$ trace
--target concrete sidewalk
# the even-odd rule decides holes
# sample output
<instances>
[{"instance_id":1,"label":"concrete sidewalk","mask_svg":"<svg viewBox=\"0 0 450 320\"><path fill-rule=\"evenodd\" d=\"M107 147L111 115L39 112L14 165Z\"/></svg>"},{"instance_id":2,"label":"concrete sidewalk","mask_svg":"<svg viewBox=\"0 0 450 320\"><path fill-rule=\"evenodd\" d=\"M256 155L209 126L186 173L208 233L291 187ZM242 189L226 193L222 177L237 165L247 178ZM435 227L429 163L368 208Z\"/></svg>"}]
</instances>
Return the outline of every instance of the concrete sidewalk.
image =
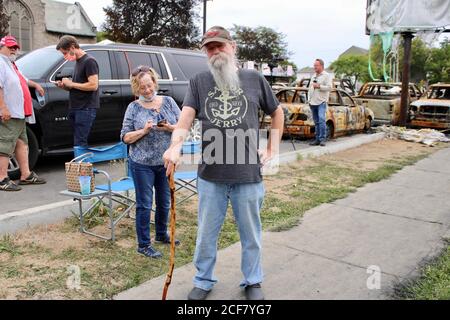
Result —
<instances>
[{"instance_id":1,"label":"concrete sidewalk","mask_svg":"<svg viewBox=\"0 0 450 320\"><path fill-rule=\"evenodd\" d=\"M265 232L263 236L263 261L265 276L263 287L267 299L390 299L394 284L417 275L421 264L439 254L444 246L443 238L450 237L450 148L447 148L381 182L365 186L347 198L311 210L306 213L300 225L287 232L273 233ZM246 299L238 285L241 279L240 264L240 243L219 251L216 272L219 281L208 299ZM168 298L184 300L191 289L195 268L190 264L175 270ZM161 299L165 275L117 295L114 299ZM367 283L372 274L368 270L372 265L381 270L381 289L369 289Z\"/></svg>"}]
</instances>

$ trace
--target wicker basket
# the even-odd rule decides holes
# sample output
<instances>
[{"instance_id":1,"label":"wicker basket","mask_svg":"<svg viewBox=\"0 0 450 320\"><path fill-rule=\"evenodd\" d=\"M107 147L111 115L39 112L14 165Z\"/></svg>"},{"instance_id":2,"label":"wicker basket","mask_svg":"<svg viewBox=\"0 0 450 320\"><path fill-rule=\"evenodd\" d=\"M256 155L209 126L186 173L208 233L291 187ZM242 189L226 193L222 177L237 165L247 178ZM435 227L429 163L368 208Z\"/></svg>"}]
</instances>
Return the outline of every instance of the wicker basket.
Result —
<instances>
[{"instance_id":1,"label":"wicker basket","mask_svg":"<svg viewBox=\"0 0 450 320\"><path fill-rule=\"evenodd\" d=\"M80 176L91 176L91 184L90 188L92 193L95 189L95 183L94 176L93 167L92 163L86 162L82 162L91 156L92 156L92 153L86 153L76 158L69 162L65 163L65 168L67 188L69 191L74 192L80 193L81 189L79 179Z\"/></svg>"}]
</instances>

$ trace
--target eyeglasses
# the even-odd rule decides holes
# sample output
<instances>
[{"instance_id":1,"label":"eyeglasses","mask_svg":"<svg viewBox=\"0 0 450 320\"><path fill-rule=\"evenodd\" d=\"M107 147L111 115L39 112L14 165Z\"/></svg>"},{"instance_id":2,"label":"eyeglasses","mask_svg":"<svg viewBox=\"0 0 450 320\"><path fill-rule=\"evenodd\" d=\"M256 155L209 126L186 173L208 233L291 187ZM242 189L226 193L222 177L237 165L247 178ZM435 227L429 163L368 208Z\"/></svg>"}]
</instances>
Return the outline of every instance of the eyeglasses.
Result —
<instances>
[{"instance_id":1,"label":"eyeglasses","mask_svg":"<svg viewBox=\"0 0 450 320\"><path fill-rule=\"evenodd\" d=\"M132 70L131 74L134 78L135 77L142 72L148 72L152 69L151 68L147 66L142 66L142 65Z\"/></svg>"}]
</instances>

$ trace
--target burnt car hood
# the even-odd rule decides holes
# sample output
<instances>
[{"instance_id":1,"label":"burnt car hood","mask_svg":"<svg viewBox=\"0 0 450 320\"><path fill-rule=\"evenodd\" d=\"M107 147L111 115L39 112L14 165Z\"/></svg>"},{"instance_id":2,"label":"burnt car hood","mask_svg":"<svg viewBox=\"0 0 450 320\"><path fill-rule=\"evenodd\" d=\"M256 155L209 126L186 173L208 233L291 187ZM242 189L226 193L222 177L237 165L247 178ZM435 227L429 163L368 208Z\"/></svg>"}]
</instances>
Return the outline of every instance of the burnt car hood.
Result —
<instances>
[{"instance_id":1,"label":"burnt car hood","mask_svg":"<svg viewBox=\"0 0 450 320\"><path fill-rule=\"evenodd\" d=\"M411 103L411 106L419 107L424 106L437 106L450 107L450 100L446 100L428 99L420 99L422 100L417 100Z\"/></svg>"}]
</instances>

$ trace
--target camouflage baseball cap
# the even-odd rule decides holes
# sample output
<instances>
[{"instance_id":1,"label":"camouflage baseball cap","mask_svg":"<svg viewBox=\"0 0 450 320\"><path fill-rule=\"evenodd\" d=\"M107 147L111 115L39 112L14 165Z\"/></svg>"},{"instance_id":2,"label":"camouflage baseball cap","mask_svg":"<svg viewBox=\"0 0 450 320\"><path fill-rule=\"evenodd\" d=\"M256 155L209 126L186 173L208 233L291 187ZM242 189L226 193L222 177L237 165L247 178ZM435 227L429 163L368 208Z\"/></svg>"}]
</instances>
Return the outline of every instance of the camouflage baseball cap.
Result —
<instances>
[{"instance_id":1,"label":"camouflage baseball cap","mask_svg":"<svg viewBox=\"0 0 450 320\"><path fill-rule=\"evenodd\" d=\"M209 29L203 36L202 40L201 47L203 47L207 44L213 42L231 43L233 40L229 32L224 28L220 26L214 26Z\"/></svg>"}]
</instances>

